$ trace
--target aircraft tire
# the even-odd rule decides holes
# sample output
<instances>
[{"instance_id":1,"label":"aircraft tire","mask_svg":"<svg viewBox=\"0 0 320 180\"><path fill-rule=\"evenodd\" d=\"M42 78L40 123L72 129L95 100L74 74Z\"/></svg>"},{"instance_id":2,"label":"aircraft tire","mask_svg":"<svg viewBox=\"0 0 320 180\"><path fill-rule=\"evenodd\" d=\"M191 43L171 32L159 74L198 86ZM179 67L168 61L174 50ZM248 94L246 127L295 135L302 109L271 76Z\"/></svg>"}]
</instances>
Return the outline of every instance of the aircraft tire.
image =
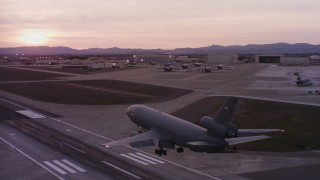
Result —
<instances>
[{"instance_id":1,"label":"aircraft tire","mask_svg":"<svg viewBox=\"0 0 320 180\"><path fill-rule=\"evenodd\" d=\"M166 155L167 153L166 149L165 151L164 149L162 152L163 155Z\"/></svg>"},{"instance_id":2,"label":"aircraft tire","mask_svg":"<svg viewBox=\"0 0 320 180\"><path fill-rule=\"evenodd\" d=\"M160 153L160 152L157 148L155 151L155 154L159 155Z\"/></svg>"},{"instance_id":3,"label":"aircraft tire","mask_svg":"<svg viewBox=\"0 0 320 180\"><path fill-rule=\"evenodd\" d=\"M176 149L177 153L183 153L184 151L185 150L181 147L180 147Z\"/></svg>"}]
</instances>

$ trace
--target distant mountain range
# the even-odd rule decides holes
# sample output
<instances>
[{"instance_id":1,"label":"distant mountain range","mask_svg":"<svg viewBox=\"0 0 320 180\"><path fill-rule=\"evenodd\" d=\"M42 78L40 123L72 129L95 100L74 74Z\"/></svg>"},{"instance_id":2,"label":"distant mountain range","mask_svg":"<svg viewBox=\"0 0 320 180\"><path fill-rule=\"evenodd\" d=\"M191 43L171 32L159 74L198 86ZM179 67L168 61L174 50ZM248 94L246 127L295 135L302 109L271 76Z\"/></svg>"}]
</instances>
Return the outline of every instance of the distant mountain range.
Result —
<instances>
[{"instance_id":1,"label":"distant mountain range","mask_svg":"<svg viewBox=\"0 0 320 180\"><path fill-rule=\"evenodd\" d=\"M72 55L97 55L120 54L142 54L157 53L180 54L202 54L225 53L234 53L245 54L250 53L254 54L265 53L288 54L320 54L320 45L315 45L304 43L291 44L285 43L277 43L273 44L251 44L243 46L238 45L230 46L224 46L214 45L206 47L192 48L178 48L170 50L158 49L141 49L119 48L115 47L111 48L94 48L84 49L80 50L67 47L57 46L59 47L37 46L11 47L9 48L0 48L0 54L6 55L13 54L40 55L61 55L65 54Z\"/></svg>"}]
</instances>

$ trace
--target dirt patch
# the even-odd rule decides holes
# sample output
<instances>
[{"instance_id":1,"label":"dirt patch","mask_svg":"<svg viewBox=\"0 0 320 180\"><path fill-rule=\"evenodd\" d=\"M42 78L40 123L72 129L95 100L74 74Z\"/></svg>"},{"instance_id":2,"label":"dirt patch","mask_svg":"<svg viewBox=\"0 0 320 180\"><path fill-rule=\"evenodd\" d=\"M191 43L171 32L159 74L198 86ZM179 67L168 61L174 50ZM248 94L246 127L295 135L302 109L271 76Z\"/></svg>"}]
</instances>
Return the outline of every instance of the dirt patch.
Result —
<instances>
[{"instance_id":1,"label":"dirt patch","mask_svg":"<svg viewBox=\"0 0 320 180\"><path fill-rule=\"evenodd\" d=\"M192 92L191 90L173 88L158 86L114 80L95 80L91 81L70 81L48 82L12 83L14 84L0 84L0 89L41 101L55 103L66 104L89 105L101 105L124 104L142 103L149 102L163 101L179 97Z\"/></svg>"},{"instance_id":2,"label":"dirt patch","mask_svg":"<svg viewBox=\"0 0 320 180\"><path fill-rule=\"evenodd\" d=\"M69 66L24 66L24 68L28 68L32 69L43 70L53 71L60 72L77 74L82 75L86 75L98 73L102 73L109 72L126 70L136 68L134 67L115 68L108 68L92 70L88 70L86 65L82 66L73 66L75 67Z\"/></svg>"},{"instance_id":3,"label":"dirt patch","mask_svg":"<svg viewBox=\"0 0 320 180\"><path fill-rule=\"evenodd\" d=\"M189 75L174 74L171 73L173 72L167 72L172 74L167 74L163 75L155 76L155 78L164 79L182 79L188 77Z\"/></svg>"},{"instance_id":4,"label":"dirt patch","mask_svg":"<svg viewBox=\"0 0 320 180\"><path fill-rule=\"evenodd\" d=\"M320 135L320 123L319 119L320 115L320 107L293 104L259 100L245 99L240 98L236 107L233 123L237 125L240 128L246 129L255 128L257 129L262 128L273 128L284 129L285 132L268 133L266 134L273 137L270 139L237 145L238 149L243 150L266 151L294 151L314 149L320 149L320 143L319 139ZM227 98L225 97L209 97L201 100L179 110L172 114L186 120L197 124L202 116L213 116L223 104Z\"/></svg>"}]
</instances>

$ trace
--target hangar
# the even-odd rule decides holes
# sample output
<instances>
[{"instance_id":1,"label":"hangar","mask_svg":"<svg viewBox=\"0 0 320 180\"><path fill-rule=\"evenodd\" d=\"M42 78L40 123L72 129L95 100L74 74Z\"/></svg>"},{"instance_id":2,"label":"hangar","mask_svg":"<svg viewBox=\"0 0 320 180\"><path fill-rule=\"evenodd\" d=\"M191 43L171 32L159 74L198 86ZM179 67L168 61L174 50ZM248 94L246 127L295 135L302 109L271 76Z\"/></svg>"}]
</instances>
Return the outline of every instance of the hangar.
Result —
<instances>
[{"instance_id":1,"label":"hangar","mask_svg":"<svg viewBox=\"0 0 320 180\"><path fill-rule=\"evenodd\" d=\"M255 62L258 63L274 63L284 65L308 65L313 64L313 63L312 59L304 56L292 55L286 55L288 56L282 55L256 55L255 58Z\"/></svg>"},{"instance_id":2,"label":"hangar","mask_svg":"<svg viewBox=\"0 0 320 180\"><path fill-rule=\"evenodd\" d=\"M284 61L284 55L256 55L255 58L255 62L258 63L279 63L283 61Z\"/></svg>"}]
</instances>

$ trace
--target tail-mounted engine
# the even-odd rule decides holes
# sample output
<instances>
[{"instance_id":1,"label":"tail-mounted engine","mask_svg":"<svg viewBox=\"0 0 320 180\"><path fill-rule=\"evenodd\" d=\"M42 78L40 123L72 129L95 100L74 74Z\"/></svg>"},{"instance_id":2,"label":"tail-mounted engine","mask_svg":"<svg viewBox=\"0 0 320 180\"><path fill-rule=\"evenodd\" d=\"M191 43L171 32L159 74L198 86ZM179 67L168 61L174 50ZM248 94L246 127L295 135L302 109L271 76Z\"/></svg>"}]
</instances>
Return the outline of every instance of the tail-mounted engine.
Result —
<instances>
[{"instance_id":1,"label":"tail-mounted engine","mask_svg":"<svg viewBox=\"0 0 320 180\"><path fill-rule=\"evenodd\" d=\"M238 128L232 124L231 124L227 122L220 122L208 116L205 116L201 118L200 122L201 126L205 128L212 133L213 133L225 138L233 138L237 136L238 132Z\"/></svg>"}]
</instances>

